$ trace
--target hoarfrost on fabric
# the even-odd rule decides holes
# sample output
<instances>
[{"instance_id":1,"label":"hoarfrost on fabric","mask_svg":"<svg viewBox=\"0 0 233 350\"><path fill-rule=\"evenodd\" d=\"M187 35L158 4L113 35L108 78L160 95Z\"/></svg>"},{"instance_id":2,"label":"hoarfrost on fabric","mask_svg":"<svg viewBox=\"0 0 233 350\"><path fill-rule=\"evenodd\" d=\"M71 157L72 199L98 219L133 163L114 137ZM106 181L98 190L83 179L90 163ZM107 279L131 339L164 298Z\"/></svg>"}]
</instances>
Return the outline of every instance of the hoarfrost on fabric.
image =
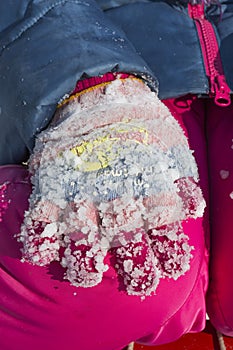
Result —
<instances>
[{"instance_id":1,"label":"hoarfrost on fabric","mask_svg":"<svg viewBox=\"0 0 233 350\"><path fill-rule=\"evenodd\" d=\"M78 287L92 287L100 283L108 266L105 262L106 255L111 254L115 260L114 266L128 294L142 297L155 292L161 278L178 278L189 270L193 247L188 244L189 238L183 231L182 221L188 218L195 219L203 215L205 204L198 182L198 170L186 138L180 126L170 114L168 110L146 86L136 79L118 79L104 88L100 87L80 96L58 111L50 128L40 134L35 147L35 151L30 160L30 171L32 175L33 191L30 197L30 207L26 213L19 237L24 247L24 259L43 266L58 259L66 270L65 278ZM60 257L60 247L64 247L64 254Z\"/></svg>"}]
</instances>

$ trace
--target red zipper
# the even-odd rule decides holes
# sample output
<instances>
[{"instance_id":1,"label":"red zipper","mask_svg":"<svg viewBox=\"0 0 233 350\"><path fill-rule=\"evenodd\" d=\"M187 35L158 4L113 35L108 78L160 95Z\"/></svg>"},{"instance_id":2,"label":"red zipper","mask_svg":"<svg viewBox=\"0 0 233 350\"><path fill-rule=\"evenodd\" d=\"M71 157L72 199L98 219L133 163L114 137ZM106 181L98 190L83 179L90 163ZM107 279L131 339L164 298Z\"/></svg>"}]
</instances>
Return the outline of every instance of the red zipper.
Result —
<instances>
[{"instance_id":1,"label":"red zipper","mask_svg":"<svg viewBox=\"0 0 233 350\"><path fill-rule=\"evenodd\" d=\"M205 13L204 4L195 4L197 5L188 4L189 16L194 20L197 30L203 55L206 74L209 80L210 88L210 96L214 98L215 103L219 106L229 106L231 102L230 92L231 91L227 83L225 78L222 64L217 40L216 35L211 23L205 18Z\"/></svg>"}]
</instances>

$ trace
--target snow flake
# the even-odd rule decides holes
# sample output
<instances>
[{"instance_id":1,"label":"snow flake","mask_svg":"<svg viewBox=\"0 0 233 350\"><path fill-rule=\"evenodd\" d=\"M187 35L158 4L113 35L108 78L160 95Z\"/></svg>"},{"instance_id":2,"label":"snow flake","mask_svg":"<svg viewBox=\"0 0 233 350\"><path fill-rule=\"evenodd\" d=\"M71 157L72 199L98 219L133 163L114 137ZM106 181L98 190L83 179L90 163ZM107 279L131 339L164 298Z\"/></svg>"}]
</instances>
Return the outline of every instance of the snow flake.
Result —
<instances>
[{"instance_id":1,"label":"snow flake","mask_svg":"<svg viewBox=\"0 0 233 350\"><path fill-rule=\"evenodd\" d=\"M220 175L221 179L223 179L224 180L228 178L230 173L228 170L220 170Z\"/></svg>"}]
</instances>

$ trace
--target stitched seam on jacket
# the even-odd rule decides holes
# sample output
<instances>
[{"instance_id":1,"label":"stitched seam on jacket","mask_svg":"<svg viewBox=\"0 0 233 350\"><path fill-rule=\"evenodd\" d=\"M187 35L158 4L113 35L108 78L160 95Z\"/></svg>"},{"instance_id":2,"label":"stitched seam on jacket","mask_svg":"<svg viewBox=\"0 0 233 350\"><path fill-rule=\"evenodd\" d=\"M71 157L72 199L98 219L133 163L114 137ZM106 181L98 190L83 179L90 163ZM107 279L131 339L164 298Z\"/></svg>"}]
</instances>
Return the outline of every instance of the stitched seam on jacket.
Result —
<instances>
[{"instance_id":1,"label":"stitched seam on jacket","mask_svg":"<svg viewBox=\"0 0 233 350\"><path fill-rule=\"evenodd\" d=\"M26 31L32 27L50 11L54 9L55 7L66 4L67 3L72 3L86 6L90 6L90 4L86 2L84 2L77 0L60 0L51 5L43 10L38 16L31 18L25 22L27 23L21 27L17 35L12 38L11 40L6 43L2 45L2 49L0 53L0 56L4 50L11 44L14 42L23 35Z\"/></svg>"}]
</instances>

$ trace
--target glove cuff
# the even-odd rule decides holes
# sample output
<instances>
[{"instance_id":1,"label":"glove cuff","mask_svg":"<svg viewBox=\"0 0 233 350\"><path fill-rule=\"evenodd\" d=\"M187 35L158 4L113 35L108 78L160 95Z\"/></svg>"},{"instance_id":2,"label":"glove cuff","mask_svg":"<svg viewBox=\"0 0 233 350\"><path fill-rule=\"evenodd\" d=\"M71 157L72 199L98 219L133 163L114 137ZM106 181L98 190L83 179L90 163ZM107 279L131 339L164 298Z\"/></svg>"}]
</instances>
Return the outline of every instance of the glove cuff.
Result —
<instances>
[{"instance_id":1,"label":"glove cuff","mask_svg":"<svg viewBox=\"0 0 233 350\"><path fill-rule=\"evenodd\" d=\"M109 84L113 81L117 79L123 80L129 78L136 78L134 75L126 73L113 73L109 72L101 76L97 76L88 78L81 80L78 81L75 88L71 94L69 95L65 95L62 99L58 104L58 108L62 107L66 105L71 101L83 94L93 90L93 89L105 86Z\"/></svg>"}]
</instances>

